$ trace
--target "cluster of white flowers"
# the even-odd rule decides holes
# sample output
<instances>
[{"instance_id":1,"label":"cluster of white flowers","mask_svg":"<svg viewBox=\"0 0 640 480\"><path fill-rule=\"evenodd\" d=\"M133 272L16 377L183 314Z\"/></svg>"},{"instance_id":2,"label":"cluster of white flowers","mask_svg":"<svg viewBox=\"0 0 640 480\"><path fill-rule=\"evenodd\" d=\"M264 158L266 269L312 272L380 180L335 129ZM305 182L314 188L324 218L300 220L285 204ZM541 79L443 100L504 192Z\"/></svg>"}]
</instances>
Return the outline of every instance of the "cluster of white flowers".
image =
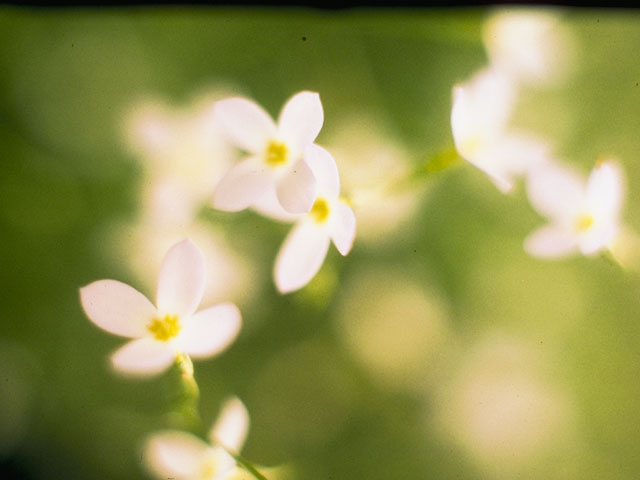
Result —
<instances>
[{"instance_id":1,"label":"cluster of white flowers","mask_svg":"<svg viewBox=\"0 0 640 480\"><path fill-rule=\"evenodd\" d=\"M621 229L620 216L623 200L624 182L621 168L614 159L600 159L587 180L554 157L552 150L545 142L528 132L518 131L509 125L522 84L543 84L559 78L560 58L567 51L566 38L558 18L549 12L502 12L492 17L485 26L485 39L490 65L476 74L469 80L454 86L451 125L456 149L461 156L487 174L504 194L511 191L517 178L524 177L530 204L541 214L550 220L550 224L537 230L525 240L524 247L529 254L543 258L555 258L578 252L589 255L613 246Z\"/></svg>"},{"instance_id":2,"label":"cluster of white flowers","mask_svg":"<svg viewBox=\"0 0 640 480\"><path fill-rule=\"evenodd\" d=\"M257 288L247 261L231 248L225 233L219 226L207 222L198 214L210 198L217 183L234 161L234 149L216 128L214 120L214 104L226 94L217 87L197 96L185 106L175 106L154 98L148 98L134 103L126 112L123 124L126 148L141 167L142 177L135 216L120 223L117 228L111 230L118 257L126 260L125 265L144 288L152 289L157 276L157 268L169 247L188 235L204 253L208 280L203 297L205 303L214 303L226 299L242 300Z\"/></svg>"},{"instance_id":3,"label":"cluster of white flowers","mask_svg":"<svg viewBox=\"0 0 640 480\"><path fill-rule=\"evenodd\" d=\"M172 363L183 357L202 359L211 357L224 351L238 336L241 325L241 313L233 303L226 302L196 312L204 293L206 270L203 255L193 242L186 238L169 249L163 261L157 285L155 306L139 291L124 283L108 279L96 281L80 289L81 304L87 316L94 324L110 333L133 339L111 355L111 363L115 370L126 375L149 376L165 372ZM229 452L238 452L244 441L248 424L248 413L240 400L235 398L226 403L220 418L209 435L216 446L208 446L192 435L185 432L170 431L152 434L146 442L146 459L150 470L160 478L172 475L180 478L227 479L237 468L236 460Z\"/></svg>"},{"instance_id":4,"label":"cluster of white flowers","mask_svg":"<svg viewBox=\"0 0 640 480\"><path fill-rule=\"evenodd\" d=\"M237 211L250 207L265 216L276 220L296 222L277 256L273 273L276 286L281 293L287 293L303 287L315 276L324 261L331 240L342 255L348 255L355 237L356 223L354 212L340 196L340 182L336 162L327 150L314 143L324 121L323 109L317 93L303 91L291 97L283 107L276 125L268 114L259 106L245 98L231 98L217 102L215 112L217 123L236 146L248 152L248 158L235 165L222 179L215 190L213 204L215 208L228 211Z\"/></svg>"},{"instance_id":5,"label":"cluster of white flowers","mask_svg":"<svg viewBox=\"0 0 640 480\"><path fill-rule=\"evenodd\" d=\"M229 98L215 102L197 125L203 124L229 139L231 143L249 153L249 157L231 168L219 181L213 193L213 205L220 210L237 211L250 207L273 220L296 222L276 258L274 276L278 291L285 293L300 289L312 279L321 267L332 240L341 255L348 255L354 242L356 222L354 212L340 196L340 181L335 161L329 152L314 142L323 124L323 111L318 94L304 91L293 96L286 104L276 125L262 108L245 98ZM191 360L211 357L224 351L239 335L241 324L241 312L232 302L224 302L196 312L205 292L207 263L201 251L188 237L170 247L164 258L157 282L155 306L139 291L119 281L107 279L96 281L80 289L81 305L91 322L110 333L132 339L111 355L111 365L119 374L149 376L165 372L174 361L182 366L184 375L193 380ZM150 435L144 448L148 469L160 478L170 475L177 478L224 479L235 478L239 471L234 454L238 453L246 436L249 418L246 408L239 399L234 397L225 403L220 417L209 434L211 446L188 432L166 431ZM169 201L150 209L150 216L163 232L172 231L181 224L187 231L195 218L202 192L191 191L188 184L176 183L173 178L176 169L172 162L185 148L167 129L143 116L144 122L135 117L132 144L137 142L143 156L151 157L161 181L153 183L174 185ZM183 134L190 138L204 138L187 128ZM170 173L162 175L160 166Z\"/></svg>"},{"instance_id":6,"label":"cluster of white flowers","mask_svg":"<svg viewBox=\"0 0 640 480\"><path fill-rule=\"evenodd\" d=\"M284 295L306 286L322 267L331 242L343 257L351 251L356 234L356 217L350 205L340 195L340 179L335 159L326 149L315 143L325 120L319 94L303 90L287 100L276 123L261 107L246 98L234 97L208 102L195 121L148 121L166 116L157 112L133 122L138 151L152 160L156 170L148 211L153 235L164 239L179 230L181 239L190 232L203 201L222 211L235 212L249 208L272 220L294 224L274 260L273 275L277 290ZM491 64L454 88L451 123L454 142L459 155L484 172L503 193L510 193L519 177L524 179L530 204L550 221L525 239L524 250L537 257L556 258L576 252L591 255L613 245L622 230L620 219L624 193L622 169L614 159L600 159L587 179L555 158L549 145L531 133L513 128L510 124L522 84L544 84L548 78L557 78L558 50L554 47L560 22L553 15L499 14L487 23L484 36ZM81 304L90 321L107 332L132 339L109 357L117 373L149 377L166 371L174 362L212 357L224 351L238 337L242 321L239 309L228 301L197 311L205 293L208 257L187 237L167 250L158 276L155 306L139 291L117 280L98 280L80 289ZM168 430L149 435L144 447L148 469L159 478L230 479L240 471L236 459L246 437L249 421L248 409L234 396L226 402L206 442L187 432ZM177 176L176 163L181 163L185 148L207 138L193 158L202 160L227 143L245 152L246 157L232 165L228 155L211 170L208 162L192 162L192 168L183 168L183 177ZM193 371L187 368L182 372L193 381Z\"/></svg>"}]
</instances>

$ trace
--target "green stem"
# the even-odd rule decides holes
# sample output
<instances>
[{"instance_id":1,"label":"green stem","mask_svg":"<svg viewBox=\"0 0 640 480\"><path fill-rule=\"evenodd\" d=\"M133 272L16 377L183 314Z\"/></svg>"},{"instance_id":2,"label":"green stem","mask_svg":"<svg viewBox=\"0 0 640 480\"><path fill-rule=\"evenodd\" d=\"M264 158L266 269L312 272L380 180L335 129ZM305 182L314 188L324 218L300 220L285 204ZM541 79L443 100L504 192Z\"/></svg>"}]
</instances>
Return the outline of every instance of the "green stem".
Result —
<instances>
[{"instance_id":1,"label":"green stem","mask_svg":"<svg viewBox=\"0 0 640 480\"><path fill-rule=\"evenodd\" d=\"M451 170L463 164L464 162L453 145L451 145L415 165L407 174L380 186L377 193L380 195L394 195L399 194L407 190L414 189L423 184L429 178L446 171ZM362 202L359 202L351 196L346 196L345 199L351 205L356 207Z\"/></svg>"},{"instance_id":2,"label":"green stem","mask_svg":"<svg viewBox=\"0 0 640 480\"><path fill-rule=\"evenodd\" d=\"M224 446L220 444L219 446L235 459L237 463L257 479L260 480L269 480L256 469L250 461L245 458L238 453L231 450Z\"/></svg>"},{"instance_id":3,"label":"green stem","mask_svg":"<svg viewBox=\"0 0 640 480\"><path fill-rule=\"evenodd\" d=\"M175 365L179 371L180 379L180 389L175 400L175 407L174 412L179 416L181 425L192 431L202 431L202 422L199 413L198 405L200 393L199 388L194 376L193 364L188 355L182 353L176 356Z\"/></svg>"},{"instance_id":4,"label":"green stem","mask_svg":"<svg viewBox=\"0 0 640 480\"><path fill-rule=\"evenodd\" d=\"M600 258L609 264L617 267L621 267L621 265L617 260L613 254L610 249L603 249L600 253Z\"/></svg>"}]
</instances>

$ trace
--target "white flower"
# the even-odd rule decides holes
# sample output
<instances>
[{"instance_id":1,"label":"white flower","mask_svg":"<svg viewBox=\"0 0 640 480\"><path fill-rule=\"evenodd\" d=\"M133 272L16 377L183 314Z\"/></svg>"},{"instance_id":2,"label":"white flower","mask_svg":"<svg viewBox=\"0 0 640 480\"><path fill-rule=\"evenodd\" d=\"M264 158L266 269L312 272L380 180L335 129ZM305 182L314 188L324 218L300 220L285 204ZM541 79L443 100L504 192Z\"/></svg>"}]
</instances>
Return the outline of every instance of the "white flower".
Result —
<instances>
[{"instance_id":1,"label":"white flower","mask_svg":"<svg viewBox=\"0 0 640 480\"><path fill-rule=\"evenodd\" d=\"M303 287L315 276L324 261L331 240L342 255L347 255L351 249L355 237L356 221L353 211L345 202L339 199L340 185L337 167L334 158L322 147L312 143L305 152L305 159L317 181L317 193L310 212L300 216L285 240L277 256L274 269L274 277L277 288L282 293L287 293Z\"/></svg>"},{"instance_id":2,"label":"white flower","mask_svg":"<svg viewBox=\"0 0 640 480\"><path fill-rule=\"evenodd\" d=\"M547 161L548 147L542 142L529 134L508 130L507 125L514 106L514 91L512 85L504 75L495 69L487 69L478 73L467 83L456 85L453 90L453 103L451 115L452 132L457 152L465 159L486 173L500 190L504 193L511 191L516 176L525 174L535 165Z\"/></svg>"},{"instance_id":3,"label":"white flower","mask_svg":"<svg viewBox=\"0 0 640 480\"><path fill-rule=\"evenodd\" d=\"M146 441L144 456L148 469L156 476L161 479L172 478L183 480L221 480L228 479L235 475L239 469L234 458L226 450L237 453L241 450L247 434L249 423L249 417L245 406L238 398L232 397L225 402L217 420L211 429L208 436L210 444L187 432L168 430L152 434Z\"/></svg>"},{"instance_id":4,"label":"white flower","mask_svg":"<svg viewBox=\"0 0 640 480\"><path fill-rule=\"evenodd\" d=\"M276 125L268 114L260 107L247 99L233 98L222 100L216 103L215 112L217 121L232 143L250 153L250 157L233 167L222 179L215 190L213 204L216 209L236 211L252 206L270 189L275 189L278 201L288 213L307 213L312 206L315 195L316 181L302 154L307 146L314 142L323 124L323 110L317 93L303 91L293 96L283 107Z\"/></svg>"},{"instance_id":5,"label":"white flower","mask_svg":"<svg viewBox=\"0 0 640 480\"><path fill-rule=\"evenodd\" d=\"M198 245L205 259L206 275L207 280L201 304L208 305L228 300L238 302L251 298L259 294L255 270L250 263L248 258L235 251L223 234L221 226L213 226L198 219L191 223L172 226L167 224L159 225L146 215L136 221L127 221L111 226L109 230L112 239L108 247L110 252L116 251L119 258L126 259L126 267L143 291L150 291L155 287L161 263L169 248L187 236Z\"/></svg>"},{"instance_id":6,"label":"white flower","mask_svg":"<svg viewBox=\"0 0 640 480\"><path fill-rule=\"evenodd\" d=\"M157 288L157 306L153 305L142 293L123 283L115 280L98 280L80 289L82 307L90 320L99 327L113 334L133 338L111 356L112 365L119 372L140 375L150 375L162 372L168 368L178 354L186 354L195 358L204 358L212 356L224 350L238 335L241 323L241 314L233 303L222 303L195 313L203 295L205 284L205 264L201 252L188 238L170 248L164 259L159 276Z\"/></svg>"},{"instance_id":7,"label":"white flower","mask_svg":"<svg viewBox=\"0 0 640 480\"><path fill-rule=\"evenodd\" d=\"M351 112L348 116L341 119L341 124L334 129L330 140L331 150L335 157L340 159L340 180L342 188L349 193L349 202L357 215L359 240L378 245L390 242L402 235L418 205L423 188L396 188L401 182L411 174L411 164L408 153L390 136L383 125L376 122L373 114Z\"/></svg>"},{"instance_id":8,"label":"white flower","mask_svg":"<svg viewBox=\"0 0 640 480\"><path fill-rule=\"evenodd\" d=\"M555 12L539 10L506 10L493 14L484 25L483 32L484 41L491 64L505 72L514 81L542 84L559 80L570 69L573 52L571 38Z\"/></svg>"},{"instance_id":9,"label":"white flower","mask_svg":"<svg viewBox=\"0 0 640 480\"><path fill-rule=\"evenodd\" d=\"M224 138L214 119L215 100L221 96L218 92L212 92L205 96L197 98L192 104L182 108L174 108L159 101L144 101L133 106L124 121L127 144L134 155L139 159L144 171L144 180L141 184L140 195L143 213L158 226L174 226L187 224L193 220L201 207L208 202L211 194L218 182L230 167L236 155L232 146Z\"/></svg>"},{"instance_id":10,"label":"white flower","mask_svg":"<svg viewBox=\"0 0 640 480\"><path fill-rule=\"evenodd\" d=\"M591 255L608 246L616 239L620 229L620 215L624 193L623 175L619 166L611 160L597 162L586 183L582 176L567 167L556 165L548 165L531 174L527 183L527 191L530 202L536 210L550 220L549 224L535 231L525 240L524 247L527 252L535 256L549 258L556 258L579 251L585 255Z\"/></svg>"}]
</instances>

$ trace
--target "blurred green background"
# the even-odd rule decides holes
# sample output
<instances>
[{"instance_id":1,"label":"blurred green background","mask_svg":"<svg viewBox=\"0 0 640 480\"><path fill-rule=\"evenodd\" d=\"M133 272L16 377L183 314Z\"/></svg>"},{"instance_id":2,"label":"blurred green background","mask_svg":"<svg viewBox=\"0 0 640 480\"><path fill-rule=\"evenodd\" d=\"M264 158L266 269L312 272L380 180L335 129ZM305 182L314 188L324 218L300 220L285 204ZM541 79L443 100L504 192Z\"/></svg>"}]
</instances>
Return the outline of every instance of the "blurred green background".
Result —
<instances>
[{"instance_id":1,"label":"blurred green background","mask_svg":"<svg viewBox=\"0 0 640 480\"><path fill-rule=\"evenodd\" d=\"M248 212L229 214L204 208L199 218L243 259L252 281L240 287L236 297L245 325L238 340L218 358L195 363L204 425L212 423L223 398L236 393L248 406L252 423L243 455L260 466L290 465L299 479L635 479L640 471L640 272L629 271L601 257L544 262L525 255L522 239L544 221L529 207L522 187L505 197L476 168L466 165L430 179L416 194L412 210L381 239L362 234L348 258L341 258L333 247L318 277L307 288L288 296L278 296L270 277L272 261L289 227ZM214 88L250 97L275 116L286 99L302 89L320 92L326 121L318 141L331 151L341 143L338 169L348 169L350 148L359 150L372 170L387 147L416 164L450 145L451 88L488 63L481 36L488 9L409 10L211 9L151 8L34 10L4 7L0 12L0 464L7 478L148 478L140 463L141 442L150 431L171 426L172 390L178 385L174 372L149 380L122 379L110 371L106 357L123 342L91 325L80 308L77 288L100 278L117 278L153 296L153 286L142 285L127 263L128 236L113 241L116 226L140 217L139 191L147 181L142 161L127 145L122 120L135 103L152 96L176 109L188 107L198 93ZM635 10L557 10L576 44L574 72L559 86L524 89L515 121L552 142L560 157L587 172L600 154L615 154L627 172L626 224L640 229L639 195L640 15ZM391 153L388 174L396 168Z\"/></svg>"}]
</instances>

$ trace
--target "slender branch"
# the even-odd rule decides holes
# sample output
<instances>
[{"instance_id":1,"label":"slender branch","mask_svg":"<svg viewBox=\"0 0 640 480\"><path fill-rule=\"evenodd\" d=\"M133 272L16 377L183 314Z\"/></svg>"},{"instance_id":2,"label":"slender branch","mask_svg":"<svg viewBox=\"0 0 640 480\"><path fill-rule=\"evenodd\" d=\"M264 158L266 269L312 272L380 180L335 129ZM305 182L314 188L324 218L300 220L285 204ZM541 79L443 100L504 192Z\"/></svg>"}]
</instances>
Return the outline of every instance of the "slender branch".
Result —
<instances>
[{"instance_id":1,"label":"slender branch","mask_svg":"<svg viewBox=\"0 0 640 480\"><path fill-rule=\"evenodd\" d=\"M221 444L217 444L222 448L230 455L236 460L236 462L258 480L269 480L256 469L250 461L245 458L238 453L232 450Z\"/></svg>"},{"instance_id":2,"label":"slender branch","mask_svg":"<svg viewBox=\"0 0 640 480\"><path fill-rule=\"evenodd\" d=\"M342 198L353 207L357 207L362 204L366 204L371 197L377 198L392 195L400 194L408 190L413 189L424 183L429 178L446 171L451 170L463 164L464 162L453 145L451 145L415 165L408 173L398 178L393 179L379 185L376 189L367 191L364 195L360 192L346 195Z\"/></svg>"},{"instance_id":3,"label":"slender branch","mask_svg":"<svg viewBox=\"0 0 640 480\"><path fill-rule=\"evenodd\" d=\"M192 362L190 358L187 354L181 353L176 356L175 363L180 375L180 390L175 400L175 413L179 415L184 423L192 430L201 431L203 427L198 408L200 393L199 388L194 376L194 371Z\"/></svg>"}]
</instances>

